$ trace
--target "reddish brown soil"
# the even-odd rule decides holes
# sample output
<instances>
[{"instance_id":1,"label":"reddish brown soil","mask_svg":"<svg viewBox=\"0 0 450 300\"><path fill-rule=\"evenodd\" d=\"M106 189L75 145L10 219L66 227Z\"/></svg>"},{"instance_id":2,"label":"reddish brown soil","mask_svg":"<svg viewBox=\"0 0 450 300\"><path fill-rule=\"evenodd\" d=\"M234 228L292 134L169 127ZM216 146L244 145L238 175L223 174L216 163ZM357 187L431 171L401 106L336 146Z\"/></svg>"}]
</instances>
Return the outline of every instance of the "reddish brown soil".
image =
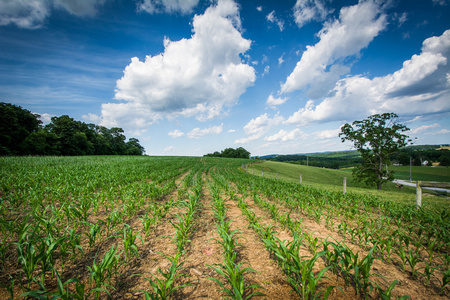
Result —
<instances>
[{"instance_id":1,"label":"reddish brown soil","mask_svg":"<svg viewBox=\"0 0 450 300\"><path fill-rule=\"evenodd\" d=\"M214 240L218 238L214 215L212 211L212 199L206 182L212 180L209 176L203 175L204 185L200 208L196 220L196 226L192 234L186 251L180 260L185 262L181 271L189 276L179 278L176 285L187 284L191 286L177 290L173 295L173 299L219 299L227 296L219 290L219 285L206 277L213 277L223 281L209 265L222 263L222 251ZM145 242L137 241L139 252L139 258L131 258L127 264L121 267L119 276L113 279L111 294L113 299L144 299L143 294L140 290L151 291L151 285L143 278L150 278L151 274L157 274L158 267L164 270L171 264L160 253L173 257L177 250L172 240L175 230L169 221L176 222L176 214L185 211L185 207L179 206L171 209L165 218L158 223L148 236ZM255 291L264 292L265 296L255 296L254 299L299 299L287 282L284 274L253 229L249 228L249 224L234 197L223 194L226 200L227 218L232 221L232 230L239 230L238 262L244 262L257 272L248 273L245 278L249 284L255 283L262 286ZM397 263L388 263L377 259L372 268L373 272L383 276L374 278L381 286L386 287L394 280L399 281L393 293L395 299L407 294L413 299L447 299L447 296L439 296L437 292L438 279L433 279L430 287L426 287L423 280L416 280L411 277L410 272L403 273ZM68 262L62 275L65 280L76 277L86 284L87 291L93 287L89 281L89 273L86 267L91 266L97 252L97 259L101 259L112 245L118 244L121 251L120 239L116 237L98 243L75 263ZM348 239L299 213L292 212L291 217L295 219L303 218L302 228L305 232L318 237L323 241L327 238L346 243L350 247L365 256L368 251ZM324 290L331 285L339 286L346 294L334 288L329 299L362 299L353 286L345 286L344 279L328 271L319 290ZM276 236L282 240L293 240L290 232L274 221L267 212L256 205L248 196L245 200L260 219L260 223L266 225L272 223L276 232ZM17 265L8 264L4 270L0 272L0 284L9 284L9 274L16 278L21 271ZM145 213L145 206L138 214L127 222L134 231L143 229L138 216ZM89 221L105 220L107 215L103 209ZM56 290L55 280L48 273L46 284L52 289ZM178 199L178 190L160 201L164 202L171 198L182 201L186 198ZM301 250L301 255L312 257L311 251L305 245ZM10 296L5 288L0 288L0 299L6 299ZM280 214L289 211L280 203L273 201L280 209ZM179 190L183 187L182 176L176 181ZM324 263L320 258L317 262L317 269L325 267ZM22 292L16 284L15 297L19 296ZM82 242L84 248L88 250L88 242L85 237ZM102 294L101 299L107 299L106 295ZM10 249L13 256L16 249ZM394 262L399 260L393 254ZM137 273L143 276L132 276ZM37 289L37 284L31 287Z\"/></svg>"}]
</instances>

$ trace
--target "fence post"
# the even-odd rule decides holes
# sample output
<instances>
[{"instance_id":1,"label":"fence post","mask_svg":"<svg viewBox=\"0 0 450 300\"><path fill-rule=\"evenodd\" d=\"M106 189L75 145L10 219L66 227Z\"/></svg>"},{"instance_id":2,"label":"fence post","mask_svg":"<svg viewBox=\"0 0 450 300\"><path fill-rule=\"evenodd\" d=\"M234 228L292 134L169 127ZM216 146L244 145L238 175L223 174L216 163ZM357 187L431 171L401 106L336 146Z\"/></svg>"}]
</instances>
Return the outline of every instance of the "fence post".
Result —
<instances>
[{"instance_id":1,"label":"fence post","mask_svg":"<svg viewBox=\"0 0 450 300\"><path fill-rule=\"evenodd\" d=\"M416 183L416 188L417 186L416 193L416 203L418 207L421 207L422 205L422 189L420 185L421 182L418 180Z\"/></svg>"},{"instance_id":2,"label":"fence post","mask_svg":"<svg viewBox=\"0 0 450 300\"><path fill-rule=\"evenodd\" d=\"M346 192L346 187L347 179L348 178L344 177L343 182L343 194L347 193Z\"/></svg>"},{"instance_id":3,"label":"fence post","mask_svg":"<svg viewBox=\"0 0 450 300\"><path fill-rule=\"evenodd\" d=\"M302 183L302 174L300 174L300 186Z\"/></svg>"}]
</instances>

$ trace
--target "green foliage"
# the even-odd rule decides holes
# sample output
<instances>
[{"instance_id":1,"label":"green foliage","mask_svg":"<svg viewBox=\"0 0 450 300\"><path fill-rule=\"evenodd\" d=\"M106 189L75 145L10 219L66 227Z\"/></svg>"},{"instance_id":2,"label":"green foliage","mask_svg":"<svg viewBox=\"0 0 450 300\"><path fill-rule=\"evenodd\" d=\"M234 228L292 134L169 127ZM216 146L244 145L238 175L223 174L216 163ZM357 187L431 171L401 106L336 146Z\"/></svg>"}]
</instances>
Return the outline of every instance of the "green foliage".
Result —
<instances>
[{"instance_id":1,"label":"green foliage","mask_svg":"<svg viewBox=\"0 0 450 300\"><path fill-rule=\"evenodd\" d=\"M160 253L162 255L172 263L166 272L162 271L160 267L156 270L162 275L163 279L160 279L151 273L153 278L145 278L150 284L153 289L153 294L146 291L142 291L145 295L145 300L161 300L170 299L170 297L175 290L185 287L190 286L189 284L175 285L176 281L179 277L188 277L188 275L183 273L177 272L182 268L183 262L181 263L178 262L180 253L179 251L174 257L170 257Z\"/></svg>"},{"instance_id":2,"label":"green foliage","mask_svg":"<svg viewBox=\"0 0 450 300\"><path fill-rule=\"evenodd\" d=\"M0 155L19 155L27 152L27 146L25 141L31 134L40 130L42 122L38 119L40 115L33 114L29 111L19 106L8 103L0 102Z\"/></svg>"},{"instance_id":3,"label":"green foliage","mask_svg":"<svg viewBox=\"0 0 450 300\"><path fill-rule=\"evenodd\" d=\"M40 116L18 106L12 104L0 102L0 155L62 155L66 156L87 155L142 155L145 151L136 138L130 138L128 142L125 142L126 138L123 129L114 127L110 129L104 127L77 121L67 115L56 117L52 117L50 123L44 127L41 126Z\"/></svg>"},{"instance_id":4,"label":"green foliage","mask_svg":"<svg viewBox=\"0 0 450 300\"><path fill-rule=\"evenodd\" d=\"M213 153L210 153L203 156L207 157L217 157L234 158L238 158L249 159L250 157L250 152L243 148L244 147L240 147L235 149L231 148L227 148L220 152L217 151Z\"/></svg>"},{"instance_id":5,"label":"green foliage","mask_svg":"<svg viewBox=\"0 0 450 300\"><path fill-rule=\"evenodd\" d=\"M354 179L365 183L368 185L374 185L380 190L383 184L393 180L393 176L392 171L386 170L385 165L390 163L390 155L397 152L409 142L408 137L402 133L410 129L405 126L396 122L398 116L394 113L385 113L383 114L375 114L362 121L354 121L351 125L347 123L341 129L340 135L342 142L351 141L360 153L363 160L362 164L353 169Z\"/></svg>"},{"instance_id":6,"label":"green foliage","mask_svg":"<svg viewBox=\"0 0 450 300\"><path fill-rule=\"evenodd\" d=\"M224 257L224 264L217 264L216 266L206 265L213 269L218 274L222 276L231 288L227 288L222 282L215 278L211 277L206 277L209 279L219 284L221 290L233 299L243 300L244 299L249 299L254 296L259 295L265 295L260 292L251 292L256 288L260 288L259 284L253 284L249 285L245 283L244 276L245 273L256 272L251 268L241 268L244 263L236 264L234 261L235 255L232 257Z\"/></svg>"}]
</instances>

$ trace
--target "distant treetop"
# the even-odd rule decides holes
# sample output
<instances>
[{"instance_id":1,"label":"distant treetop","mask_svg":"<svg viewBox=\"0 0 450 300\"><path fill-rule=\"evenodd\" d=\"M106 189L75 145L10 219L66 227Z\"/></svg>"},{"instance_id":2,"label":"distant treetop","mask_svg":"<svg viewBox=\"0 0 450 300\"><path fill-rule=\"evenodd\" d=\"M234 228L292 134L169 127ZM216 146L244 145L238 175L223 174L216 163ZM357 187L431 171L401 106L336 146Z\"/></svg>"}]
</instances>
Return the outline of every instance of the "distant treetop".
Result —
<instances>
[{"instance_id":1,"label":"distant treetop","mask_svg":"<svg viewBox=\"0 0 450 300\"><path fill-rule=\"evenodd\" d=\"M240 158L249 159L250 157L250 152L249 152L245 149L241 147L235 149L231 148L227 148L220 152L216 151L214 153L210 153L203 156L205 157L217 157L236 158Z\"/></svg>"}]
</instances>

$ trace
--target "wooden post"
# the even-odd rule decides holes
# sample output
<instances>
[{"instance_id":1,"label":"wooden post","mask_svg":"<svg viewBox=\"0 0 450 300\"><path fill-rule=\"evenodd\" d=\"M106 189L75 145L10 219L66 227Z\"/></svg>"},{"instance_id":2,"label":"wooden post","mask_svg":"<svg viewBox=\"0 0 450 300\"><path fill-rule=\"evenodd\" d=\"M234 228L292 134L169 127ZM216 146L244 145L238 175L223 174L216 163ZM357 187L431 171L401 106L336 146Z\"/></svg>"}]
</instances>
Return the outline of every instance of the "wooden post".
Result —
<instances>
[{"instance_id":1,"label":"wooden post","mask_svg":"<svg viewBox=\"0 0 450 300\"><path fill-rule=\"evenodd\" d=\"M418 180L416 183L417 188L416 191L416 203L418 207L421 207L422 205L422 189L420 184L422 183Z\"/></svg>"},{"instance_id":2,"label":"wooden post","mask_svg":"<svg viewBox=\"0 0 450 300\"><path fill-rule=\"evenodd\" d=\"M302 174L300 174L300 186L302 183Z\"/></svg>"},{"instance_id":3,"label":"wooden post","mask_svg":"<svg viewBox=\"0 0 450 300\"><path fill-rule=\"evenodd\" d=\"M347 193L346 192L346 183L347 179L348 178L344 177L343 182L343 194Z\"/></svg>"}]
</instances>

